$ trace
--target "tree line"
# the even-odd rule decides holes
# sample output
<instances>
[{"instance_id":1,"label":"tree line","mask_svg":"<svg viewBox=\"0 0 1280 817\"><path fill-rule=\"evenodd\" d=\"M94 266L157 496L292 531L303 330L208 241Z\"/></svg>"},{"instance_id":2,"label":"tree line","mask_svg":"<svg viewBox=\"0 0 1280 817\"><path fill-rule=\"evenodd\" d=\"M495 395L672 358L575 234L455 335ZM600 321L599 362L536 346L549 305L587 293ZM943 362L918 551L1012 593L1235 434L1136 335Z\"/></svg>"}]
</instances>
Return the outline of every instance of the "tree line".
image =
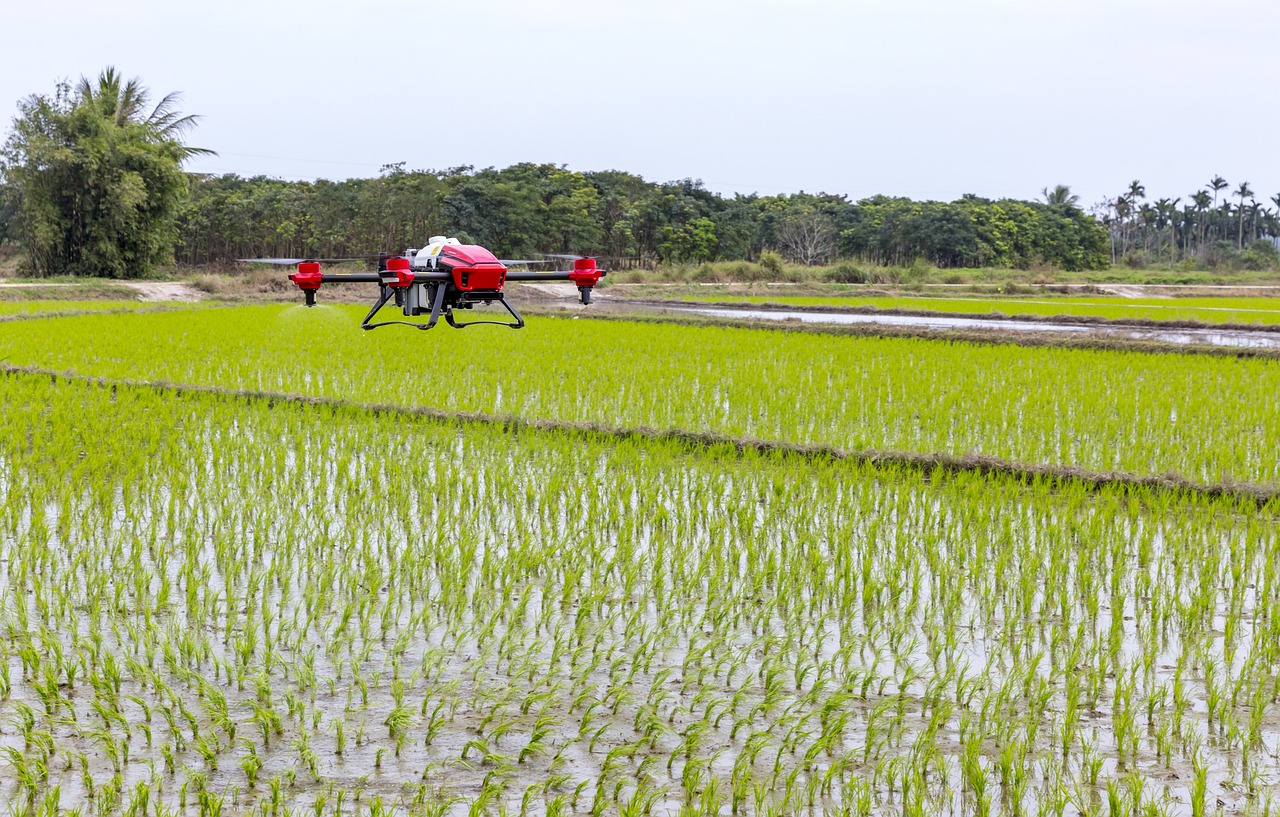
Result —
<instances>
[{"instance_id":1,"label":"tree line","mask_svg":"<svg viewBox=\"0 0 1280 817\"><path fill-rule=\"evenodd\" d=\"M657 184L625 171L578 172L553 164L518 164L506 168L419 170L388 164L376 178L306 181L183 173L183 161L202 150L188 146L184 137L196 118L179 114L173 93L150 107L148 89L109 68L96 78L23 100L0 155L0 242L20 249L27 273L138 277L166 264L210 265L247 257L346 257L420 246L433 234L455 235L511 258L568 252L631 260L643 265L755 259L772 250L796 264L817 265L845 257L900 266L920 261L940 267L1054 267L1072 271L1100 268L1137 255L1173 260L1225 246L1241 251L1256 237L1278 233L1275 212L1258 205L1246 183L1229 196L1221 178L1181 207L1179 199L1148 202L1140 184L1087 214L1067 187L1059 186L1036 201L965 196L949 203L880 196L853 201L842 195L817 194L721 196L692 179Z\"/></svg>"},{"instance_id":2,"label":"tree line","mask_svg":"<svg viewBox=\"0 0 1280 817\"><path fill-rule=\"evenodd\" d=\"M1106 227L1113 262L1125 262L1137 266L1153 261L1193 260L1203 266L1216 266L1228 260L1243 266L1273 266L1276 260L1275 245L1269 239L1280 235L1280 193L1269 198L1274 210L1260 200L1248 181L1233 185L1216 174L1204 187L1184 197L1148 199L1145 186L1135 179L1123 193L1105 199L1093 208L1097 219Z\"/></svg>"},{"instance_id":3,"label":"tree line","mask_svg":"<svg viewBox=\"0 0 1280 817\"><path fill-rule=\"evenodd\" d=\"M943 267L1054 265L1069 270L1096 269L1109 263L1106 232L1077 206L967 196L954 202L923 202L881 196L854 202L841 195L816 194L719 196L692 179L656 184L622 171L580 172L549 164L520 164L502 169L461 167L442 171L408 171L401 165L387 166L377 178L306 182L230 175L194 177L178 223L177 261L197 265L248 257L343 257L381 250L396 251L423 244L430 234L448 234L495 249L503 258L567 252L634 259L643 264L755 259L765 250L775 250L796 264L823 264L845 256L901 265L918 259Z\"/></svg>"}]
</instances>

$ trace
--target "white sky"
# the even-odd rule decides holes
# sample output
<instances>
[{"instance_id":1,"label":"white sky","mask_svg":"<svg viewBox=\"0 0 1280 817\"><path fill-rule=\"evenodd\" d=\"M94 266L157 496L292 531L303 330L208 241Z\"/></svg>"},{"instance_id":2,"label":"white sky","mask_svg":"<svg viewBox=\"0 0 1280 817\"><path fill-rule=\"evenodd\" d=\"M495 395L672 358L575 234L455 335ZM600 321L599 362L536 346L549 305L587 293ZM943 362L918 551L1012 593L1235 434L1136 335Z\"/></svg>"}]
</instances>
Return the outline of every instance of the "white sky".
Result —
<instances>
[{"instance_id":1,"label":"white sky","mask_svg":"<svg viewBox=\"0 0 1280 817\"><path fill-rule=\"evenodd\" d=\"M0 100L8 119L21 97L114 65L156 92L183 91L183 110L205 117L189 141L222 154L190 163L190 169L295 178L373 176L381 164L404 161L409 168L506 165L522 161L562 163L579 170L622 169L658 181L694 176L721 193L819 191L951 199L964 193L1032 198L1045 186L1069 183L1087 205L1140 179L1151 196L1186 196L1219 173L1234 185L1248 179L1261 201L1280 191L1280 35L1280 4L1273 0L875 0L655 0L628 2L577 0L438 2L431 0L222 0L213 4L147 0L5 0L0 43Z\"/></svg>"}]
</instances>

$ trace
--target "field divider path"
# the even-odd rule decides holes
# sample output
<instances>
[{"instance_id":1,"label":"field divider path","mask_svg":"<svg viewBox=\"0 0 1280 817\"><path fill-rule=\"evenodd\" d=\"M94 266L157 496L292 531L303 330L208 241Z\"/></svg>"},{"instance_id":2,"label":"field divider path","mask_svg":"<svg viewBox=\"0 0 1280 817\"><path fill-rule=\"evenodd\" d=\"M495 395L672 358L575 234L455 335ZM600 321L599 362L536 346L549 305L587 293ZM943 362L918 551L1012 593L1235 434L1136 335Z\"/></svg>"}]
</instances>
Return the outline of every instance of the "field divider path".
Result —
<instances>
[{"instance_id":1,"label":"field divider path","mask_svg":"<svg viewBox=\"0 0 1280 817\"><path fill-rule=\"evenodd\" d=\"M738 454L791 455L807 460L904 467L953 474L967 473L1002 476L1026 484L1038 481L1080 484L1092 490L1111 488L1159 490L1175 494L1215 499L1224 498L1255 504L1259 508L1280 514L1280 487L1237 482L1203 483L1170 473L1145 476L1123 471L1102 472L1062 465L1020 463L985 455L960 455L868 449L850 450L828 445L814 445L740 437L708 432L617 426L596 423L524 418L480 412L455 412L434 408L372 403L283 392L104 377L0 362L0 374L11 377L48 377L54 382L87 384L104 388L150 390L163 395L215 397L270 406L280 404L326 408L375 417L390 417L500 428L506 435L524 431L565 434L602 441L676 443L696 450L729 449Z\"/></svg>"}]
</instances>

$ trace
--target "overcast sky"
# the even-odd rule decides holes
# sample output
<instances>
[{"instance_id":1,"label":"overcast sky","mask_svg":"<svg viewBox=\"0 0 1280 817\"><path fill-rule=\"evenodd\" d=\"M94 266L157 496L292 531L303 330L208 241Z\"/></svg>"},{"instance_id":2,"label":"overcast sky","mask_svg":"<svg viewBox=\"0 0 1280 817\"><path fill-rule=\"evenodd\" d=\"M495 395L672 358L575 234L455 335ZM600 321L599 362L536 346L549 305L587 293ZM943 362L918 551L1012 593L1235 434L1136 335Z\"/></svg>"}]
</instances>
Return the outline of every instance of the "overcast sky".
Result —
<instances>
[{"instance_id":1,"label":"overcast sky","mask_svg":"<svg viewBox=\"0 0 1280 817\"><path fill-rule=\"evenodd\" d=\"M656 181L694 177L721 193L823 191L861 197L877 193L946 200L965 194L1034 198L1045 185L1070 184L1086 206L1140 178L1151 197L1187 195L1219 173L1234 185L1247 179L1262 200L1280 192L1280 4L1272 0L656 0L481 0L461 3L426 0L227 0L201 4L152 0L8 2L0 32L0 99L10 119L19 99L113 65L157 92L183 91L183 110L205 117L189 141L221 155L192 161L189 169L297 178L369 176L393 161L415 168L504 166L523 161L560 163L578 170L623 169Z\"/></svg>"}]
</instances>

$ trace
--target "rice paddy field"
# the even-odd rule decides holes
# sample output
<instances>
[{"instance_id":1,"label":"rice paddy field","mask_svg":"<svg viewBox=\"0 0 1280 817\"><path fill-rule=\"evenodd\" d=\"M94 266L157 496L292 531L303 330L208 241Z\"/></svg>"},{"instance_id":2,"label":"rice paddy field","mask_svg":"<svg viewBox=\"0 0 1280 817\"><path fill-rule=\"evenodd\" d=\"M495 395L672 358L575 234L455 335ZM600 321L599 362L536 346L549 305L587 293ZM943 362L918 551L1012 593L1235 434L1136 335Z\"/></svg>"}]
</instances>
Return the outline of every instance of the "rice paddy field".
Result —
<instances>
[{"instance_id":1,"label":"rice paddy field","mask_svg":"<svg viewBox=\"0 0 1280 817\"><path fill-rule=\"evenodd\" d=\"M11 815L1145 815L1272 814L1280 773L1280 542L1275 395L1280 361L1035 348L540 317L521 331L359 333L357 309L271 306L47 318L0 323L0 798ZM1002 457L1000 468L932 468L917 461L842 455L867 451ZM1169 486L1106 479L1112 476L1170 476ZM1105 477L1073 480L1071 468Z\"/></svg>"},{"instance_id":2,"label":"rice paddy field","mask_svg":"<svg viewBox=\"0 0 1280 817\"><path fill-rule=\"evenodd\" d=\"M680 296L680 300L741 304L770 304L812 307L856 307L980 315L1057 316L1092 317L1114 320L1191 321L1214 323L1271 325L1280 323L1280 298L1241 297L1132 298L1118 297L1080 297L1066 296L1046 298L982 297L939 296L933 297L888 296L884 297L836 296L791 296L783 295L744 295Z\"/></svg>"}]
</instances>

